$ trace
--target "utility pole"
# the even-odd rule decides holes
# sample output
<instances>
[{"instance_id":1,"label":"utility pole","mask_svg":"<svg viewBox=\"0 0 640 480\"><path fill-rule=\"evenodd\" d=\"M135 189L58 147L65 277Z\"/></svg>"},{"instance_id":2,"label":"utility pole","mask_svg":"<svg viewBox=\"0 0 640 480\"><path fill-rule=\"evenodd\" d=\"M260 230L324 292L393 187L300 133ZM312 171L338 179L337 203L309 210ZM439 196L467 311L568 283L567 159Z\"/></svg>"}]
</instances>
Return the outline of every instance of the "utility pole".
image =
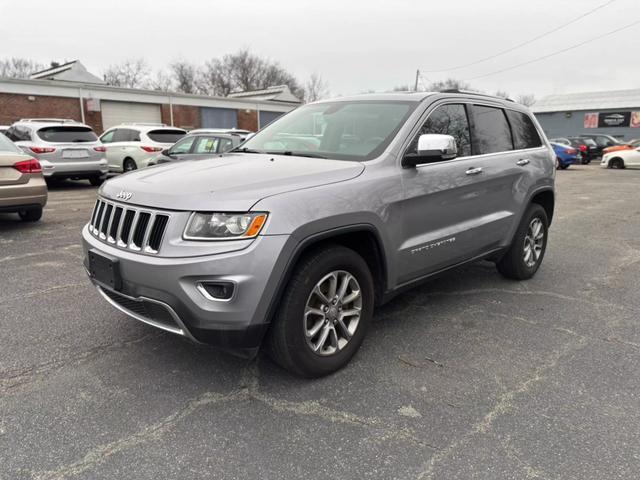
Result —
<instances>
[{"instance_id":1,"label":"utility pole","mask_svg":"<svg viewBox=\"0 0 640 480\"><path fill-rule=\"evenodd\" d=\"M417 92L418 85L420 73L419 69L417 70L416 71L416 75L415 79L414 92Z\"/></svg>"}]
</instances>

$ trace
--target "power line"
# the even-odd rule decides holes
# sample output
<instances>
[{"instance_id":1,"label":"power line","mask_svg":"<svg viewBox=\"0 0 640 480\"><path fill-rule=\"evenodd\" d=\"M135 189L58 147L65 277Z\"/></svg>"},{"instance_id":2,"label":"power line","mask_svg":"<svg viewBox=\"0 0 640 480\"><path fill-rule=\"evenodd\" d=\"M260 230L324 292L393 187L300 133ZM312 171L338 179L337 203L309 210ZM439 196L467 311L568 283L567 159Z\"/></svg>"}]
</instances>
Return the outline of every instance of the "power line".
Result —
<instances>
[{"instance_id":1,"label":"power line","mask_svg":"<svg viewBox=\"0 0 640 480\"><path fill-rule=\"evenodd\" d=\"M465 81L468 81L486 77L501 73L540 61L580 47L584 45L606 37L640 24L640 20L638 20L625 26L605 33L557 51L535 58L531 60L510 66L502 69L465 79Z\"/></svg>"},{"instance_id":2,"label":"power line","mask_svg":"<svg viewBox=\"0 0 640 480\"><path fill-rule=\"evenodd\" d=\"M458 70L479 64L511 52L536 41L549 35L557 32L566 28L570 25L580 20L613 3L618 0L610 0L596 7L561 25L545 32L530 39L492 55L482 58L472 62L440 70L420 70L424 73L438 73Z\"/></svg>"}]
</instances>

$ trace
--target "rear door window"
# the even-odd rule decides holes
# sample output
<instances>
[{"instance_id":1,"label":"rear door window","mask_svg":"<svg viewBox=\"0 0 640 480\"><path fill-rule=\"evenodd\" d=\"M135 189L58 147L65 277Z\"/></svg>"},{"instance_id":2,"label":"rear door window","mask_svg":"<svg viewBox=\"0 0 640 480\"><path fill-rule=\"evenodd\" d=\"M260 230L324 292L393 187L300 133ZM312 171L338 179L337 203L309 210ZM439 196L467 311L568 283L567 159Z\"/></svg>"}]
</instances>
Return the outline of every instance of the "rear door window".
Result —
<instances>
[{"instance_id":1,"label":"rear door window","mask_svg":"<svg viewBox=\"0 0 640 480\"><path fill-rule=\"evenodd\" d=\"M504 112L501 108L478 105L472 105L471 110L473 137L475 154L488 154L513 150L513 142L509 125Z\"/></svg>"},{"instance_id":2,"label":"rear door window","mask_svg":"<svg viewBox=\"0 0 640 480\"><path fill-rule=\"evenodd\" d=\"M96 135L91 128L76 126L53 126L41 128L37 132L37 136L44 141L55 143L73 143L94 142L98 140Z\"/></svg>"},{"instance_id":3,"label":"rear door window","mask_svg":"<svg viewBox=\"0 0 640 480\"><path fill-rule=\"evenodd\" d=\"M172 129L160 129L158 130L152 130L147 133L147 135L152 141L160 143L168 143L172 144L176 142L181 138L187 134L184 130Z\"/></svg>"},{"instance_id":4,"label":"rear door window","mask_svg":"<svg viewBox=\"0 0 640 480\"><path fill-rule=\"evenodd\" d=\"M542 141L534 124L530 117L524 113L511 110L506 110L506 114L511 126L513 136L513 140L515 149L521 149L536 148L542 146ZM570 140L563 138L557 139L563 143L571 144Z\"/></svg>"},{"instance_id":5,"label":"rear door window","mask_svg":"<svg viewBox=\"0 0 640 480\"><path fill-rule=\"evenodd\" d=\"M140 142L140 137L139 132L135 130L127 128L119 128L115 130L115 133L113 138L113 142Z\"/></svg>"}]
</instances>

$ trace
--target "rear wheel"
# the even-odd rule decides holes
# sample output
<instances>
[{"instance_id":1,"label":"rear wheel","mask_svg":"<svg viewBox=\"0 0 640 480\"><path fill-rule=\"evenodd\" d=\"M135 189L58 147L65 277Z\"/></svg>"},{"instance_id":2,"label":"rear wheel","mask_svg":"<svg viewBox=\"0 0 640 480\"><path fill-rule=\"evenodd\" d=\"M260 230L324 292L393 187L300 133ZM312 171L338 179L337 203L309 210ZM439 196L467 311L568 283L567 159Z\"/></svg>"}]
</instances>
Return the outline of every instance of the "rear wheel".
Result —
<instances>
[{"instance_id":1,"label":"rear wheel","mask_svg":"<svg viewBox=\"0 0 640 480\"><path fill-rule=\"evenodd\" d=\"M546 249L548 233L548 219L544 208L538 204L531 204L526 211L517 230L509 250L497 264L498 271L507 278L518 280L524 280L533 277L543 260Z\"/></svg>"},{"instance_id":2,"label":"rear wheel","mask_svg":"<svg viewBox=\"0 0 640 480\"><path fill-rule=\"evenodd\" d=\"M129 158L124 159L123 167L123 171L126 172L132 171L137 169L138 168L136 163L133 159Z\"/></svg>"},{"instance_id":3,"label":"rear wheel","mask_svg":"<svg viewBox=\"0 0 640 480\"><path fill-rule=\"evenodd\" d=\"M559 157L557 157L556 160L556 170L560 169L561 167L561 163Z\"/></svg>"},{"instance_id":4,"label":"rear wheel","mask_svg":"<svg viewBox=\"0 0 640 480\"><path fill-rule=\"evenodd\" d=\"M345 366L361 345L372 316L374 295L372 276L366 263L356 252L343 246L333 245L312 252L299 262L288 284L268 336L267 343L269 354L274 361L285 369L304 377L317 377L329 374Z\"/></svg>"},{"instance_id":5,"label":"rear wheel","mask_svg":"<svg viewBox=\"0 0 640 480\"><path fill-rule=\"evenodd\" d=\"M18 213L22 221L29 222L34 222L40 220L42 216L43 210L41 206L36 208L32 208L27 210L19 211Z\"/></svg>"}]
</instances>

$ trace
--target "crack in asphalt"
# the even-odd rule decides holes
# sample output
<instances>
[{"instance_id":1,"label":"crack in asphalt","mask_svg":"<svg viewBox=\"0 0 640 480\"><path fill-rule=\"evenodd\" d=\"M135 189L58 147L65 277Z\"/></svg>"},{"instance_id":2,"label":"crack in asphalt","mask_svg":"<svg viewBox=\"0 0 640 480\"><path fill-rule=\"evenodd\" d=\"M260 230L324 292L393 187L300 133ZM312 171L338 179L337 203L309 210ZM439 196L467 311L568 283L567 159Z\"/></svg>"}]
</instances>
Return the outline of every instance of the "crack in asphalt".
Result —
<instances>
[{"instance_id":1,"label":"crack in asphalt","mask_svg":"<svg viewBox=\"0 0 640 480\"><path fill-rule=\"evenodd\" d=\"M483 294L490 293L503 293L521 295L530 295L547 296L567 301L585 302L599 307L608 308L614 308L617 310L627 310L630 308L623 305L607 302L596 302L587 298L568 296L551 291L535 290L518 290L498 288L480 288L474 289L455 291L434 291L424 292L424 297L437 296L462 296Z\"/></svg>"},{"instance_id":2,"label":"crack in asphalt","mask_svg":"<svg viewBox=\"0 0 640 480\"><path fill-rule=\"evenodd\" d=\"M47 362L21 369L16 369L0 371L0 392L7 393L18 387L26 385L35 381L40 377L47 374L61 369L71 365L75 365L95 358L107 352L114 351L161 335L161 333L153 331L142 336L128 340L122 340L110 343L98 345L71 357Z\"/></svg>"},{"instance_id":3,"label":"crack in asphalt","mask_svg":"<svg viewBox=\"0 0 640 480\"><path fill-rule=\"evenodd\" d=\"M513 388L503 393L498 399L491 410L484 415L468 432L455 440L448 446L434 454L426 464L424 469L416 476L417 480L423 480L434 478L436 466L465 445L477 435L487 434L491 429L496 419L506 414L514 408L513 403L518 396L529 391L543 380L548 371L556 367L563 357L573 354L586 346L586 337L580 337L577 341L567 344L564 349L558 352L542 366L536 369L530 377L519 383Z\"/></svg>"},{"instance_id":4,"label":"crack in asphalt","mask_svg":"<svg viewBox=\"0 0 640 480\"><path fill-rule=\"evenodd\" d=\"M239 387L228 393L206 392L189 401L184 407L128 436L91 449L79 460L48 471L31 472L31 479L36 480L62 480L88 471L106 462L111 456L152 440L158 439L178 423L202 408L225 404L231 401L252 400L257 401L277 412L287 412L302 416L313 416L325 421L381 430L391 437L433 450L438 448L419 439L407 429L389 424L378 418L361 416L327 407L318 401L291 401L277 398L260 392L257 364L254 360L244 368Z\"/></svg>"},{"instance_id":5,"label":"crack in asphalt","mask_svg":"<svg viewBox=\"0 0 640 480\"><path fill-rule=\"evenodd\" d=\"M40 296L44 294L50 293L57 290L81 287L88 287L92 285L89 282L85 281L83 282L77 282L60 285L28 292L25 292L18 295L7 297L0 299L0 304L7 303L16 300L21 300L35 296Z\"/></svg>"}]
</instances>

